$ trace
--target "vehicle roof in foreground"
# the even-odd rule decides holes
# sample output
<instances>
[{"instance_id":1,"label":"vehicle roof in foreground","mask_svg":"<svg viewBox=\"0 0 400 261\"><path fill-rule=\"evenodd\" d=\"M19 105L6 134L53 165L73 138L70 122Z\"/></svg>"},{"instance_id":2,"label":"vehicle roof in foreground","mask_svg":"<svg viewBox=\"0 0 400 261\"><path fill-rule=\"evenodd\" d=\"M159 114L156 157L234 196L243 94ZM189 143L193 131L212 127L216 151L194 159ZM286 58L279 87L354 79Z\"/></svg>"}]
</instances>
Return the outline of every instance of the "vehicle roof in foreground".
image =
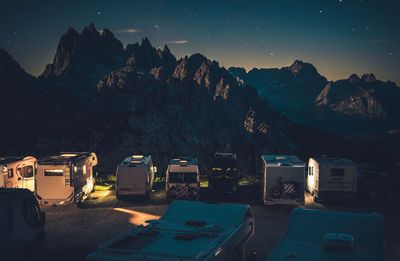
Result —
<instances>
[{"instance_id":1,"label":"vehicle roof in foreground","mask_svg":"<svg viewBox=\"0 0 400 261\"><path fill-rule=\"evenodd\" d=\"M370 260L385 260L385 251L384 246L382 216L375 213L369 214L316 210L308 210L301 208L293 209L286 233L284 237L268 258L269 261L288 260L308 261L321 260L329 261L338 260L361 260L365 261ZM330 233L353 236L355 246L351 249L330 248L324 247L324 237Z\"/></svg>"},{"instance_id":2,"label":"vehicle roof in foreground","mask_svg":"<svg viewBox=\"0 0 400 261\"><path fill-rule=\"evenodd\" d=\"M224 204L210 204L201 202L187 201L174 201L159 220L153 220L147 221L150 225L137 227L99 246L99 250L89 255L88 260L91 260L91 255L95 261L97 257L104 257L104 255L109 255L120 260L202 260L206 257L217 253L222 242L230 238L239 226L241 226L249 206L244 205Z\"/></svg>"}]
</instances>

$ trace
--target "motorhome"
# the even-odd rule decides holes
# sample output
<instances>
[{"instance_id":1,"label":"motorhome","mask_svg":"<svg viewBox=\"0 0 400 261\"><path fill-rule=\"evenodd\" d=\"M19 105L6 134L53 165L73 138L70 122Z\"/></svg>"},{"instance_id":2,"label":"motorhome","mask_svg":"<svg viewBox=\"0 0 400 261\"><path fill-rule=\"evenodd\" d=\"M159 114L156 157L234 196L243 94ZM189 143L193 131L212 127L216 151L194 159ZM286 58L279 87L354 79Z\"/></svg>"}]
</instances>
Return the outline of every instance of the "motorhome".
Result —
<instances>
[{"instance_id":1,"label":"motorhome","mask_svg":"<svg viewBox=\"0 0 400 261\"><path fill-rule=\"evenodd\" d=\"M0 188L0 260L2 256L14 253L18 249L40 242L44 237L45 214L40 209L33 192L27 189L11 188ZM9 260L6 256L4 260Z\"/></svg>"},{"instance_id":2,"label":"motorhome","mask_svg":"<svg viewBox=\"0 0 400 261\"><path fill-rule=\"evenodd\" d=\"M200 193L200 179L199 170L197 162L197 159L194 159L186 157L179 157L171 160L167 168L166 175L166 200L170 202L177 199L198 200Z\"/></svg>"},{"instance_id":3,"label":"motorhome","mask_svg":"<svg viewBox=\"0 0 400 261\"><path fill-rule=\"evenodd\" d=\"M292 211L286 233L283 238L267 259L269 261L295 260L302 261L317 261L322 260L326 261L341 260L387 261L384 238L383 237L383 221L382 216L375 213L371 214L317 210L309 210L297 208Z\"/></svg>"},{"instance_id":4,"label":"motorhome","mask_svg":"<svg viewBox=\"0 0 400 261\"><path fill-rule=\"evenodd\" d=\"M290 204L299 205L304 204L305 171L305 163L296 156L294 155L262 155L263 169L263 200L265 205L274 204Z\"/></svg>"},{"instance_id":5,"label":"motorhome","mask_svg":"<svg viewBox=\"0 0 400 261\"><path fill-rule=\"evenodd\" d=\"M253 236L255 223L251 207L247 205L229 204L210 204L192 201L173 201L159 220L148 220L146 226L138 226L99 246L98 250L92 253L87 257L86 261L99 261L118 260L122 261L135 260L186 260L221 261L230 260L244 261L247 242Z\"/></svg>"},{"instance_id":6,"label":"motorhome","mask_svg":"<svg viewBox=\"0 0 400 261\"><path fill-rule=\"evenodd\" d=\"M237 193L239 184L239 176L237 168L237 158L236 154L232 153L226 153L216 152L214 155L213 161L211 166L211 170L208 178L209 184L209 192L213 195L217 193Z\"/></svg>"},{"instance_id":7,"label":"motorhome","mask_svg":"<svg viewBox=\"0 0 400 261\"><path fill-rule=\"evenodd\" d=\"M126 195L144 195L149 196L152 189L154 178L154 174L156 169L153 165L152 160L150 155L146 156L142 155L135 155L125 158L118 166L116 172L116 181L115 183L116 197L119 198Z\"/></svg>"},{"instance_id":8,"label":"motorhome","mask_svg":"<svg viewBox=\"0 0 400 261\"><path fill-rule=\"evenodd\" d=\"M34 156L16 156L14 157L0 157L0 175L1 173L0 182L0 187L13 188L25 188L31 191L35 191L35 167L37 160Z\"/></svg>"},{"instance_id":9,"label":"motorhome","mask_svg":"<svg viewBox=\"0 0 400 261\"><path fill-rule=\"evenodd\" d=\"M348 159L336 158L329 158L324 157L320 158L310 158L308 166L307 189L313 197L314 201L333 199L344 199L348 198L355 199L357 192L357 165L352 161Z\"/></svg>"},{"instance_id":10,"label":"motorhome","mask_svg":"<svg viewBox=\"0 0 400 261\"><path fill-rule=\"evenodd\" d=\"M79 203L85 200L94 188L95 180L93 172L93 167L97 165L98 160L96 154L92 152L63 152L56 155L38 159L36 178L36 195L40 203L43 204L60 205L74 203Z\"/></svg>"}]
</instances>

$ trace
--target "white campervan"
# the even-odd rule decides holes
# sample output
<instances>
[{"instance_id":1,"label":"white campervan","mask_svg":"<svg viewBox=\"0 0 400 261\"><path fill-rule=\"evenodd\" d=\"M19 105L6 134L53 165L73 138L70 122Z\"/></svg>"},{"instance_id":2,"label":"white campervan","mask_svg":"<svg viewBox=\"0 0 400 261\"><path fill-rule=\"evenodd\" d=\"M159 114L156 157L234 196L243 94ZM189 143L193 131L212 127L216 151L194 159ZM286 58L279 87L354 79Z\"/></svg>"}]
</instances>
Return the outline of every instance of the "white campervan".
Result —
<instances>
[{"instance_id":1,"label":"white campervan","mask_svg":"<svg viewBox=\"0 0 400 261\"><path fill-rule=\"evenodd\" d=\"M34 244L35 242L39 243L44 237L45 213L40 210L38 203L33 193L29 189L7 188L0 188L0 259L3 260L2 255L11 254L22 247ZM4 260L9 260L6 256Z\"/></svg>"},{"instance_id":2,"label":"white campervan","mask_svg":"<svg viewBox=\"0 0 400 261\"><path fill-rule=\"evenodd\" d=\"M200 193L200 180L199 169L197 163L197 159L193 159L186 157L179 157L171 160L166 172L166 198L168 202L178 199L198 200Z\"/></svg>"},{"instance_id":3,"label":"white campervan","mask_svg":"<svg viewBox=\"0 0 400 261\"><path fill-rule=\"evenodd\" d=\"M37 160L34 156L17 156L15 157L0 157L0 172L2 181L0 181L0 187L11 188L24 188L28 189L33 192L35 191L35 167Z\"/></svg>"},{"instance_id":4,"label":"white campervan","mask_svg":"<svg viewBox=\"0 0 400 261\"><path fill-rule=\"evenodd\" d=\"M293 204L297 205L304 204L305 171L305 163L296 156L294 155L262 155L263 167L263 188L263 198L264 204Z\"/></svg>"},{"instance_id":5,"label":"white campervan","mask_svg":"<svg viewBox=\"0 0 400 261\"><path fill-rule=\"evenodd\" d=\"M94 189L95 179L93 173L93 167L97 165L98 160L96 154L92 152L62 152L60 154L44 158L38 160L36 178L36 195L41 204L60 204L79 203L85 200L89 194Z\"/></svg>"},{"instance_id":6,"label":"white campervan","mask_svg":"<svg viewBox=\"0 0 400 261\"><path fill-rule=\"evenodd\" d=\"M354 199L356 197L357 189L357 164L348 159L338 158L310 158L308 166L307 189L313 197L314 201L329 199L341 199L350 198Z\"/></svg>"},{"instance_id":7,"label":"white campervan","mask_svg":"<svg viewBox=\"0 0 400 261\"><path fill-rule=\"evenodd\" d=\"M119 198L126 195L144 195L149 196L152 189L154 178L154 174L156 169L153 165L152 160L150 155L146 156L142 155L135 155L125 158L118 166L116 172L116 181L115 183L116 197Z\"/></svg>"},{"instance_id":8,"label":"white campervan","mask_svg":"<svg viewBox=\"0 0 400 261\"><path fill-rule=\"evenodd\" d=\"M255 221L251 207L247 205L229 204L208 204L201 202L179 201L172 202L160 220L148 220L146 226L138 226L100 245L96 251L87 256L87 261L106 261L117 260L121 261L140 260L144 261L167 260L220 261L245 261L246 247L248 241L254 234Z\"/></svg>"}]
</instances>

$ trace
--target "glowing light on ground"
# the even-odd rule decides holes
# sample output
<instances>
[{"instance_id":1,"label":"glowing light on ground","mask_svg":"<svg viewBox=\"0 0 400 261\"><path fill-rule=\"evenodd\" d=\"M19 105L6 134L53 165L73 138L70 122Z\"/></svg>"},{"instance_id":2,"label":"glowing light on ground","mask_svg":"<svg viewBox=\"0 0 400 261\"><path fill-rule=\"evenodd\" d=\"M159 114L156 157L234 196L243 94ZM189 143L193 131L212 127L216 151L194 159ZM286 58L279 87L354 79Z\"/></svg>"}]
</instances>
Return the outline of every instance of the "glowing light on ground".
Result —
<instances>
[{"instance_id":1,"label":"glowing light on ground","mask_svg":"<svg viewBox=\"0 0 400 261\"><path fill-rule=\"evenodd\" d=\"M160 216L149 214L137 211L121 208L113 208L113 210L129 214L131 215L131 218L129 220L130 223L136 225L146 225L145 221L155 219L159 219L160 217Z\"/></svg>"}]
</instances>

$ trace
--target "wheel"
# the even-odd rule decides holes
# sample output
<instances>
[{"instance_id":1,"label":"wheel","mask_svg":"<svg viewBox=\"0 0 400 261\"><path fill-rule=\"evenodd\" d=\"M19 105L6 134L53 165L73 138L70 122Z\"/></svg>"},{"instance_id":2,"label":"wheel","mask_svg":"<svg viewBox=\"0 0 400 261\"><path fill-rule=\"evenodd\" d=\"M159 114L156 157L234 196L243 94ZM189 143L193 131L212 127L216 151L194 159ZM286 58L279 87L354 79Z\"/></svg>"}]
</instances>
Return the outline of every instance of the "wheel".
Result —
<instances>
[{"instance_id":1,"label":"wheel","mask_svg":"<svg viewBox=\"0 0 400 261\"><path fill-rule=\"evenodd\" d=\"M270 193L273 198L280 198L281 194L281 190L280 190L279 186L276 186L272 187L272 188Z\"/></svg>"}]
</instances>

